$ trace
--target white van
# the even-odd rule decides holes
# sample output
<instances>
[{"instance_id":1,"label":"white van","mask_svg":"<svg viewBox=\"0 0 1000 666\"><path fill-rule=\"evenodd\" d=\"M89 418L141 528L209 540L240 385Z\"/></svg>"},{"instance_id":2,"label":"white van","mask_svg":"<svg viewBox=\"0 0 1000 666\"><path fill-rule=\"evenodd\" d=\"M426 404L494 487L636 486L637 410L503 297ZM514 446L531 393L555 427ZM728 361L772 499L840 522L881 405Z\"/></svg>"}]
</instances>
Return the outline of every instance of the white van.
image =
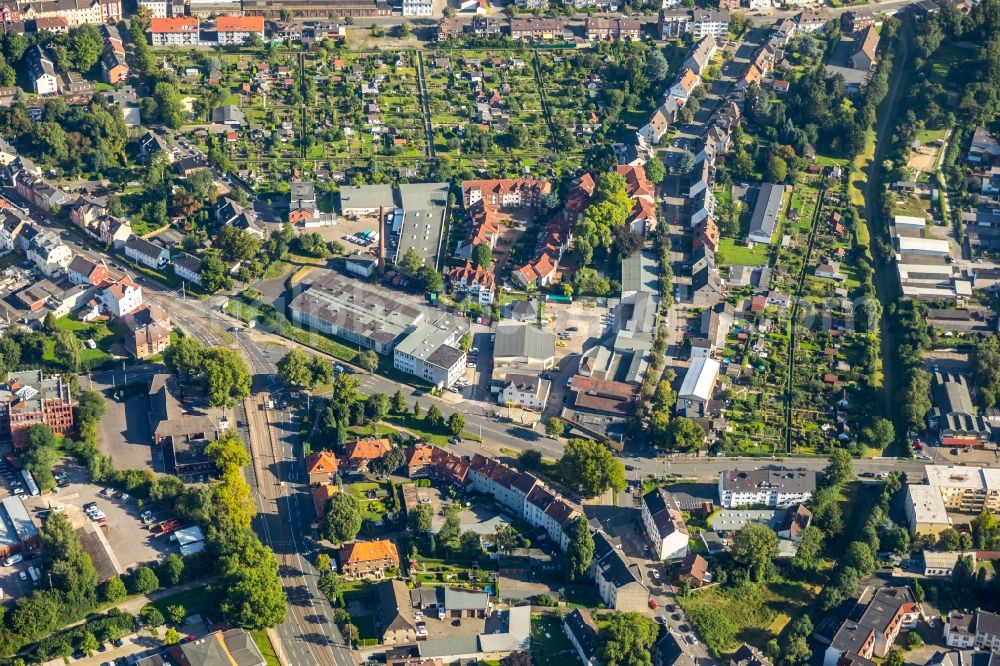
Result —
<instances>
[{"instance_id":1,"label":"white van","mask_svg":"<svg viewBox=\"0 0 1000 666\"><path fill-rule=\"evenodd\" d=\"M6 558L3 562L4 566L8 567L20 562L23 561L23 554L17 553Z\"/></svg>"}]
</instances>

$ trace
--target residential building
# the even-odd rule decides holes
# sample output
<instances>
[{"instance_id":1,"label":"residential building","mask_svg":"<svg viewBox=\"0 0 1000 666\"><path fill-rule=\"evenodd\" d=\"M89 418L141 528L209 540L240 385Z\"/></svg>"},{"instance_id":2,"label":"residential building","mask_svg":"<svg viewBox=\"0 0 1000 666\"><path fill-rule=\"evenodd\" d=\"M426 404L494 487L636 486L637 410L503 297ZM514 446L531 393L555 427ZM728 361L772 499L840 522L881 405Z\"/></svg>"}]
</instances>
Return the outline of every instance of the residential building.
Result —
<instances>
[{"instance_id":1,"label":"residential building","mask_svg":"<svg viewBox=\"0 0 1000 666\"><path fill-rule=\"evenodd\" d=\"M693 274L690 289L691 301L695 306L714 307L722 300L724 293L724 284L717 268L713 266L707 267Z\"/></svg>"},{"instance_id":2,"label":"residential building","mask_svg":"<svg viewBox=\"0 0 1000 666\"><path fill-rule=\"evenodd\" d=\"M821 31L831 18L830 14L824 7L809 9L804 10L796 15L797 27L797 31L801 32L814 33Z\"/></svg>"},{"instance_id":3,"label":"residential building","mask_svg":"<svg viewBox=\"0 0 1000 666\"><path fill-rule=\"evenodd\" d=\"M599 629L587 609L576 608L563 619L563 630L583 666L595 666L598 662L597 654L599 645L598 638Z\"/></svg>"},{"instance_id":4,"label":"residential building","mask_svg":"<svg viewBox=\"0 0 1000 666\"><path fill-rule=\"evenodd\" d=\"M171 320L165 311L155 305L147 305L131 312L122 318L129 331L125 335L125 348L134 357L138 359L144 359L154 355L163 353L170 345L171 327Z\"/></svg>"},{"instance_id":5,"label":"residential building","mask_svg":"<svg viewBox=\"0 0 1000 666\"><path fill-rule=\"evenodd\" d=\"M195 17L178 16L180 17L156 18L151 19L149 31L152 46L185 46L196 45L200 42L199 19Z\"/></svg>"},{"instance_id":6,"label":"residential building","mask_svg":"<svg viewBox=\"0 0 1000 666\"><path fill-rule=\"evenodd\" d=\"M41 423L49 426L55 434L62 435L72 432L74 425L73 409L76 404L68 384L58 375L47 377L39 370L8 372L6 383L0 384L0 436L12 442L16 451L26 447L27 432L31 425Z\"/></svg>"},{"instance_id":7,"label":"residential building","mask_svg":"<svg viewBox=\"0 0 1000 666\"><path fill-rule=\"evenodd\" d=\"M762 183L759 188L750 223L748 237L752 241L766 244L770 244L776 228L778 217L781 211L783 198L786 186L768 183Z\"/></svg>"},{"instance_id":8,"label":"residential building","mask_svg":"<svg viewBox=\"0 0 1000 666\"><path fill-rule=\"evenodd\" d=\"M772 662L758 649L744 642L739 649L730 657L730 666L772 666Z\"/></svg>"},{"instance_id":9,"label":"residential building","mask_svg":"<svg viewBox=\"0 0 1000 666\"><path fill-rule=\"evenodd\" d=\"M314 184L309 182L293 181L290 190L289 213L289 222L293 224L301 224L316 217L317 209L317 201Z\"/></svg>"},{"instance_id":10,"label":"residential building","mask_svg":"<svg viewBox=\"0 0 1000 666\"><path fill-rule=\"evenodd\" d=\"M165 18L169 17L173 4L170 0L138 0L136 5L140 8L144 8L149 11L151 19L160 18Z\"/></svg>"},{"instance_id":11,"label":"residential building","mask_svg":"<svg viewBox=\"0 0 1000 666\"><path fill-rule=\"evenodd\" d=\"M911 533L915 535L936 535L953 525L949 516L940 490L932 486L908 484L904 508Z\"/></svg>"},{"instance_id":12,"label":"residential building","mask_svg":"<svg viewBox=\"0 0 1000 666\"><path fill-rule=\"evenodd\" d=\"M122 317L133 312L142 306L143 300L141 287L127 275L116 281L105 281L99 285L98 298L106 312L115 317Z\"/></svg>"},{"instance_id":13,"label":"residential building","mask_svg":"<svg viewBox=\"0 0 1000 666\"><path fill-rule=\"evenodd\" d=\"M876 61L876 53L879 42L879 31L872 25L855 34L854 39L854 48L850 57L851 65L854 69L865 71L869 71L874 69Z\"/></svg>"},{"instance_id":14,"label":"residential building","mask_svg":"<svg viewBox=\"0 0 1000 666\"><path fill-rule=\"evenodd\" d=\"M670 493L662 487L655 487L642 496L641 516L646 533L653 546L652 555L656 560L676 560L687 556L689 534L680 511L673 503Z\"/></svg>"},{"instance_id":15,"label":"residential building","mask_svg":"<svg viewBox=\"0 0 1000 666\"><path fill-rule=\"evenodd\" d=\"M480 201L484 202L486 206L497 209L516 209L540 207L543 196L551 192L551 182L543 179L494 179L492 180L479 180L463 181L462 188L464 205L467 209Z\"/></svg>"},{"instance_id":16,"label":"residential building","mask_svg":"<svg viewBox=\"0 0 1000 666\"><path fill-rule=\"evenodd\" d=\"M152 376L149 393L149 424L153 445L159 448L162 454L166 471L179 477L186 482L204 481L217 471L214 461L205 453L205 447L220 436L221 429L218 419L204 410L192 410L185 408L177 397L179 393L179 384L173 376L163 373Z\"/></svg>"},{"instance_id":17,"label":"residential building","mask_svg":"<svg viewBox=\"0 0 1000 666\"><path fill-rule=\"evenodd\" d=\"M128 238L132 237L132 231L131 224L126 220L109 216L101 218L99 229L99 235L101 242L107 245L112 245L115 249L119 249L123 247Z\"/></svg>"},{"instance_id":18,"label":"residential building","mask_svg":"<svg viewBox=\"0 0 1000 666\"><path fill-rule=\"evenodd\" d=\"M1000 513L1000 470L986 467L960 466L928 465L925 469L927 485L939 489L946 510L977 514L985 510L994 513Z\"/></svg>"},{"instance_id":19,"label":"residential building","mask_svg":"<svg viewBox=\"0 0 1000 666\"><path fill-rule=\"evenodd\" d=\"M167 652L171 659L170 663L182 664L186 666L216 666L224 664L228 666L266 666L266 661L252 637L242 629L231 629L216 631L205 636L168 648Z\"/></svg>"},{"instance_id":20,"label":"residential building","mask_svg":"<svg viewBox=\"0 0 1000 666\"><path fill-rule=\"evenodd\" d=\"M59 92L59 78L52 60L48 53L41 46L37 45L28 51L25 58L29 78L35 93L41 95L52 95Z\"/></svg>"},{"instance_id":21,"label":"residential building","mask_svg":"<svg viewBox=\"0 0 1000 666\"><path fill-rule=\"evenodd\" d=\"M71 197L63 191L42 178L33 174L27 170L22 170L17 173L14 180L15 189L20 196L46 212L50 212L54 209L71 203Z\"/></svg>"},{"instance_id":22,"label":"residential building","mask_svg":"<svg viewBox=\"0 0 1000 666\"><path fill-rule=\"evenodd\" d=\"M949 612L948 618L944 625L944 633L945 643L948 647L960 649L970 649L974 646L976 637L975 628L976 614L953 610Z\"/></svg>"},{"instance_id":23,"label":"residential building","mask_svg":"<svg viewBox=\"0 0 1000 666\"><path fill-rule=\"evenodd\" d=\"M493 351L494 368L498 370L504 368L517 368L523 370L545 370L554 367L555 344L556 338L552 333L541 330L530 323L503 322L496 327Z\"/></svg>"},{"instance_id":24,"label":"residential building","mask_svg":"<svg viewBox=\"0 0 1000 666\"><path fill-rule=\"evenodd\" d=\"M708 415L708 404L712 397L721 366L717 360L710 358L696 358L691 362L677 395L676 409L678 414L690 417L700 417Z\"/></svg>"},{"instance_id":25,"label":"residential building","mask_svg":"<svg viewBox=\"0 0 1000 666\"><path fill-rule=\"evenodd\" d=\"M450 270L447 275L452 291L459 296L466 295L479 305L489 305L493 303L495 291L494 275L489 269L481 267L473 267L472 262L466 262L465 267L456 267Z\"/></svg>"},{"instance_id":26,"label":"residential building","mask_svg":"<svg viewBox=\"0 0 1000 666\"><path fill-rule=\"evenodd\" d=\"M17 5L2 5L3 21L9 23L44 20L54 18L63 19L68 29L86 24L99 25L107 23L118 23L123 17L120 0L75 0L71 2L66 0L36 0Z\"/></svg>"},{"instance_id":27,"label":"residential building","mask_svg":"<svg viewBox=\"0 0 1000 666\"><path fill-rule=\"evenodd\" d=\"M511 18L509 26L511 39L515 41L565 41L569 35L564 19L558 18Z\"/></svg>"},{"instance_id":28,"label":"residential building","mask_svg":"<svg viewBox=\"0 0 1000 666\"><path fill-rule=\"evenodd\" d=\"M263 40L264 36L264 18L260 16L219 16L216 20L216 28L218 45L244 45L254 34Z\"/></svg>"},{"instance_id":29,"label":"residential building","mask_svg":"<svg viewBox=\"0 0 1000 666\"><path fill-rule=\"evenodd\" d=\"M411 602L409 589L404 581L394 578L377 583L376 594L378 606L378 627L383 645L403 645L417 641L417 627Z\"/></svg>"},{"instance_id":30,"label":"residential building","mask_svg":"<svg viewBox=\"0 0 1000 666\"><path fill-rule=\"evenodd\" d=\"M546 488L543 483L530 473L523 473L493 458L475 454L469 464L466 476L466 485L478 492L489 494L499 503L515 514L520 516L533 526L541 528L547 533L548 537L562 549L567 547L572 529L580 512L578 508Z\"/></svg>"},{"instance_id":31,"label":"residential building","mask_svg":"<svg viewBox=\"0 0 1000 666\"><path fill-rule=\"evenodd\" d=\"M468 324L464 318L444 317L433 323L424 323L419 325L395 346L393 356L395 368L418 377L438 388L448 388L464 375L466 364L466 354L458 346L459 339L469 331Z\"/></svg>"},{"instance_id":32,"label":"residential building","mask_svg":"<svg viewBox=\"0 0 1000 666\"><path fill-rule=\"evenodd\" d=\"M175 275L181 279L196 285L201 285L200 271L202 264L202 260L196 256L183 252L181 252L172 257L171 262L173 269Z\"/></svg>"},{"instance_id":33,"label":"residential building","mask_svg":"<svg viewBox=\"0 0 1000 666\"><path fill-rule=\"evenodd\" d=\"M699 554L692 553L686 556L679 565L676 571L678 582L688 581L692 588L700 588L712 581L712 576L708 569L708 562Z\"/></svg>"},{"instance_id":34,"label":"residential building","mask_svg":"<svg viewBox=\"0 0 1000 666\"><path fill-rule=\"evenodd\" d=\"M706 36L699 40L695 45L681 66L682 71L689 70L699 76L704 76L712 59L717 52L717 38L710 36Z\"/></svg>"},{"instance_id":35,"label":"residential building","mask_svg":"<svg viewBox=\"0 0 1000 666\"><path fill-rule=\"evenodd\" d=\"M688 27L688 31L696 41L708 36L719 38L727 36L730 19L730 13L727 11L716 11L708 9L695 9L690 11L692 12L692 17Z\"/></svg>"},{"instance_id":36,"label":"residential building","mask_svg":"<svg viewBox=\"0 0 1000 666\"><path fill-rule=\"evenodd\" d=\"M836 666L841 658L859 656L867 660L875 658L884 658L902 630L915 628L921 612L909 587L885 587L875 591L857 620L849 619L844 621L827 648L824 657L824 666Z\"/></svg>"},{"instance_id":37,"label":"residential building","mask_svg":"<svg viewBox=\"0 0 1000 666\"><path fill-rule=\"evenodd\" d=\"M786 507L806 502L816 490L816 472L809 470L794 470L783 468L774 469L734 470L720 472L719 489L720 506L729 509L752 505L762 505L770 507Z\"/></svg>"},{"instance_id":38,"label":"residential building","mask_svg":"<svg viewBox=\"0 0 1000 666\"><path fill-rule=\"evenodd\" d=\"M356 440L347 444L345 448L345 462L347 467L352 470L365 470L371 461L382 457L387 454L392 447L390 439L370 437Z\"/></svg>"},{"instance_id":39,"label":"residential building","mask_svg":"<svg viewBox=\"0 0 1000 666\"><path fill-rule=\"evenodd\" d=\"M108 269L106 264L102 260L100 264L94 262L81 255L75 255L67 268L67 275L70 281L74 284L87 284L95 287L109 279Z\"/></svg>"},{"instance_id":40,"label":"residential building","mask_svg":"<svg viewBox=\"0 0 1000 666\"><path fill-rule=\"evenodd\" d=\"M635 40L640 39L641 24L638 19L623 17L594 16L586 18L585 31L588 41L620 40L624 39Z\"/></svg>"},{"instance_id":41,"label":"residential building","mask_svg":"<svg viewBox=\"0 0 1000 666\"><path fill-rule=\"evenodd\" d=\"M140 237L133 235L128 238L124 245L124 250L126 257L132 261L146 266L155 270L159 270L165 267L169 259L169 253L163 246L146 240Z\"/></svg>"},{"instance_id":42,"label":"residential building","mask_svg":"<svg viewBox=\"0 0 1000 666\"><path fill-rule=\"evenodd\" d=\"M72 252L68 246L64 244L57 233L45 230L33 237L28 246L27 257L41 273L50 278L65 272L69 265L72 257Z\"/></svg>"},{"instance_id":43,"label":"residential building","mask_svg":"<svg viewBox=\"0 0 1000 666\"><path fill-rule=\"evenodd\" d=\"M984 650L994 653L1000 653L1000 615L982 610L978 610L976 616L975 649Z\"/></svg>"},{"instance_id":44,"label":"residential building","mask_svg":"<svg viewBox=\"0 0 1000 666\"><path fill-rule=\"evenodd\" d=\"M621 612L644 612L648 609L649 591L642 583L638 565L629 562L604 533L600 531L594 534L594 551L590 572L598 589L598 593L606 608Z\"/></svg>"},{"instance_id":45,"label":"residential building","mask_svg":"<svg viewBox=\"0 0 1000 666\"><path fill-rule=\"evenodd\" d=\"M514 406L542 412L547 404L551 386L550 380L544 379L537 375L513 374L507 374L502 381L498 399L499 404L506 406Z\"/></svg>"},{"instance_id":46,"label":"residential building","mask_svg":"<svg viewBox=\"0 0 1000 666\"><path fill-rule=\"evenodd\" d=\"M669 95L679 100L686 101L692 93L701 83L701 77L690 69L684 69L676 82L669 90Z\"/></svg>"},{"instance_id":47,"label":"residential building","mask_svg":"<svg viewBox=\"0 0 1000 666\"><path fill-rule=\"evenodd\" d=\"M332 451L326 450L321 450L309 454L305 459L305 466L310 485L325 485L333 483L338 472L339 466L336 456Z\"/></svg>"},{"instance_id":48,"label":"residential building","mask_svg":"<svg viewBox=\"0 0 1000 666\"><path fill-rule=\"evenodd\" d=\"M384 578L388 569L397 569L400 565L400 559L396 546L392 541L382 539L366 542L354 542L343 547L339 552L340 569L344 576L351 578Z\"/></svg>"},{"instance_id":49,"label":"residential building","mask_svg":"<svg viewBox=\"0 0 1000 666\"><path fill-rule=\"evenodd\" d=\"M813 513L801 503L788 508L780 525L777 531L779 538L794 541L800 541L806 529L810 526Z\"/></svg>"}]
</instances>

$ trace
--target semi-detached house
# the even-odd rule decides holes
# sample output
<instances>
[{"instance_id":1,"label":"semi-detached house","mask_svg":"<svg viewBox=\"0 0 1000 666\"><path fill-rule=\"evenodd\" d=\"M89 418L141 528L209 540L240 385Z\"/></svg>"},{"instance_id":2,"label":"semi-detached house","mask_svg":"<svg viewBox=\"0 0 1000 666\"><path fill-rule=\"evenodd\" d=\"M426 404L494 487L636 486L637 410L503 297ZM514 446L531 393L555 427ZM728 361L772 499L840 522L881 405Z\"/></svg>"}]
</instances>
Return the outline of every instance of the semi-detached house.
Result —
<instances>
[{"instance_id":1,"label":"semi-detached house","mask_svg":"<svg viewBox=\"0 0 1000 666\"><path fill-rule=\"evenodd\" d=\"M133 235L128 238L124 245L125 254L130 260L156 270L163 268L167 263L169 259L169 252L162 246L137 236Z\"/></svg>"},{"instance_id":2,"label":"semi-detached house","mask_svg":"<svg viewBox=\"0 0 1000 666\"><path fill-rule=\"evenodd\" d=\"M915 628L917 620L921 613L910 589L906 586L881 588L870 595L870 600L857 620L849 619L842 624L824 653L824 666L836 666L842 657L854 658L859 657L868 660L875 658L884 658L902 630Z\"/></svg>"}]
</instances>

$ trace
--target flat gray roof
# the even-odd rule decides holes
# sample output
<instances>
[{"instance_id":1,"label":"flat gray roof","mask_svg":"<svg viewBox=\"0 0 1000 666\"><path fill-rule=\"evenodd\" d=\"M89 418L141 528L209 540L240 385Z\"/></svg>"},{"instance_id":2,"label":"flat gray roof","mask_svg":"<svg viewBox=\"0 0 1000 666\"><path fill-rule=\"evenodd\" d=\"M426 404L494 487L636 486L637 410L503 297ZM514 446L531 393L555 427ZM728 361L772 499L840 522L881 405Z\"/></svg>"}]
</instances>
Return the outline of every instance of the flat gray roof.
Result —
<instances>
[{"instance_id":1,"label":"flat gray roof","mask_svg":"<svg viewBox=\"0 0 1000 666\"><path fill-rule=\"evenodd\" d=\"M400 230L396 257L401 257L413 248L427 264L437 269L446 213L449 188L449 183L424 183L422 184L399 184L399 195L400 207L403 212L403 220Z\"/></svg>"},{"instance_id":2,"label":"flat gray roof","mask_svg":"<svg viewBox=\"0 0 1000 666\"><path fill-rule=\"evenodd\" d=\"M555 352L555 336L550 333L542 331L530 324L524 323L503 323L497 327L495 335L494 358L519 357L524 356L529 358L546 359L553 357Z\"/></svg>"},{"instance_id":3,"label":"flat gray roof","mask_svg":"<svg viewBox=\"0 0 1000 666\"><path fill-rule=\"evenodd\" d=\"M342 187L340 191L341 205L342 212L351 209L376 209L380 207L391 208L396 206L392 185L384 184L377 185L351 186Z\"/></svg>"},{"instance_id":4,"label":"flat gray roof","mask_svg":"<svg viewBox=\"0 0 1000 666\"><path fill-rule=\"evenodd\" d=\"M659 294L659 271L656 257L652 252L644 250L633 254L622 260L622 272L621 289L623 295L632 292L646 292Z\"/></svg>"}]
</instances>

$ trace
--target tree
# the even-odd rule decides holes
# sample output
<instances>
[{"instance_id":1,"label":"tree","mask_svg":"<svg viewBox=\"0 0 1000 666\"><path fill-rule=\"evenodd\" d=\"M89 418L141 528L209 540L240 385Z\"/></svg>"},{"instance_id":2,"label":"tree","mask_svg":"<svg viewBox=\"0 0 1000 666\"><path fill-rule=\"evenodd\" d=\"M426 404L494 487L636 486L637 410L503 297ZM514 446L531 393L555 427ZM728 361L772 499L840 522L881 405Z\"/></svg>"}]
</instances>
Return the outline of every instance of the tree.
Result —
<instances>
[{"instance_id":1,"label":"tree","mask_svg":"<svg viewBox=\"0 0 1000 666\"><path fill-rule=\"evenodd\" d=\"M762 582L766 580L773 566L773 562L777 556L778 541L776 533L765 525L758 523L750 523L738 531L734 539L732 552L733 560L747 570L749 578L752 582Z\"/></svg>"},{"instance_id":2,"label":"tree","mask_svg":"<svg viewBox=\"0 0 1000 666\"><path fill-rule=\"evenodd\" d=\"M843 449L836 449L831 456L830 461L824 471L824 485L838 488L848 481L854 478L853 466L850 453Z\"/></svg>"},{"instance_id":3,"label":"tree","mask_svg":"<svg viewBox=\"0 0 1000 666\"><path fill-rule=\"evenodd\" d=\"M645 164L645 172L648 179L655 184L660 184L664 179L667 173L664 163L659 158L654 158Z\"/></svg>"},{"instance_id":4,"label":"tree","mask_svg":"<svg viewBox=\"0 0 1000 666\"><path fill-rule=\"evenodd\" d=\"M218 347L212 347L205 350L203 362L204 380L209 393L209 404L218 407L232 407L250 395L251 378L245 362L236 352L230 349Z\"/></svg>"},{"instance_id":5,"label":"tree","mask_svg":"<svg viewBox=\"0 0 1000 666\"><path fill-rule=\"evenodd\" d=\"M551 417L546 424L546 434L553 437L559 437L565 432L565 424L559 417Z\"/></svg>"},{"instance_id":6,"label":"tree","mask_svg":"<svg viewBox=\"0 0 1000 666\"><path fill-rule=\"evenodd\" d=\"M824 534L818 527L811 525L804 530L794 557L792 563L799 571L815 571L822 564L821 557L823 546Z\"/></svg>"},{"instance_id":7,"label":"tree","mask_svg":"<svg viewBox=\"0 0 1000 666\"><path fill-rule=\"evenodd\" d=\"M175 627L171 627L167 629L164 635L164 640L165 644L170 645L174 645L178 643L182 640L182 637Z\"/></svg>"},{"instance_id":8,"label":"tree","mask_svg":"<svg viewBox=\"0 0 1000 666\"><path fill-rule=\"evenodd\" d=\"M669 72L668 64L661 50L657 48L649 50L646 57L645 68L644 68L646 77L651 81L655 82L662 81L666 78Z\"/></svg>"},{"instance_id":9,"label":"tree","mask_svg":"<svg viewBox=\"0 0 1000 666\"><path fill-rule=\"evenodd\" d=\"M883 450L895 440L895 432L893 424L890 420L883 418L879 418L874 421L870 427L864 431L866 443L872 448Z\"/></svg>"},{"instance_id":10,"label":"tree","mask_svg":"<svg viewBox=\"0 0 1000 666\"><path fill-rule=\"evenodd\" d=\"M449 416L447 420L447 426L450 433L457 437L461 435L465 427L465 419L463 414L457 411Z\"/></svg>"},{"instance_id":11,"label":"tree","mask_svg":"<svg viewBox=\"0 0 1000 666\"><path fill-rule=\"evenodd\" d=\"M310 368L308 355L296 348L292 348L276 364L279 376L286 382L295 386L304 387L310 386L312 381L312 373Z\"/></svg>"},{"instance_id":12,"label":"tree","mask_svg":"<svg viewBox=\"0 0 1000 666\"><path fill-rule=\"evenodd\" d=\"M622 258L626 258L634 254L642 249L644 242L643 236L630 225L624 224L614 229L613 232L614 245L617 251Z\"/></svg>"},{"instance_id":13,"label":"tree","mask_svg":"<svg viewBox=\"0 0 1000 666\"><path fill-rule=\"evenodd\" d=\"M782 183L787 179L788 169L787 163L784 159L777 155L772 155L767 166L767 181L774 183Z\"/></svg>"},{"instance_id":14,"label":"tree","mask_svg":"<svg viewBox=\"0 0 1000 666\"><path fill-rule=\"evenodd\" d=\"M666 439L668 447L674 451L685 451L690 452L697 451L703 444L705 440L705 431L694 421L684 416L677 416L670 420L666 428Z\"/></svg>"},{"instance_id":15,"label":"tree","mask_svg":"<svg viewBox=\"0 0 1000 666\"><path fill-rule=\"evenodd\" d=\"M95 25L84 24L70 31L69 36L68 52L71 68L82 73L88 72L97 64L104 46L102 38Z\"/></svg>"},{"instance_id":16,"label":"tree","mask_svg":"<svg viewBox=\"0 0 1000 666\"><path fill-rule=\"evenodd\" d=\"M372 461L369 466L370 471L374 474L379 477L387 476L399 469L405 463L405 455L402 449L398 447L392 447L386 454Z\"/></svg>"},{"instance_id":17,"label":"tree","mask_svg":"<svg viewBox=\"0 0 1000 666\"><path fill-rule=\"evenodd\" d=\"M575 520L566 553L566 575L569 580L581 580L587 575L593 558L594 548L594 542L587 519L582 515Z\"/></svg>"},{"instance_id":18,"label":"tree","mask_svg":"<svg viewBox=\"0 0 1000 666\"><path fill-rule=\"evenodd\" d=\"M444 423L444 418L442 412L436 405L432 404L428 409L423 419L425 424L431 428L434 429L440 428Z\"/></svg>"},{"instance_id":19,"label":"tree","mask_svg":"<svg viewBox=\"0 0 1000 666\"><path fill-rule=\"evenodd\" d=\"M918 579L914 579L912 588L913 592L914 598L918 603L923 603L925 599L926 595L924 590Z\"/></svg>"},{"instance_id":20,"label":"tree","mask_svg":"<svg viewBox=\"0 0 1000 666\"><path fill-rule=\"evenodd\" d=\"M564 454L558 463L563 479L575 481L580 492L586 497L594 497L609 489L620 493L625 487L624 464L614 456L606 447L592 440L572 439L566 445Z\"/></svg>"},{"instance_id":21,"label":"tree","mask_svg":"<svg viewBox=\"0 0 1000 666\"><path fill-rule=\"evenodd\" d=\"M407 406L403 394L401 390L397 390L392 398L391 407L392 412L399 414L403 414L407 412Z\"/></svg>"},{"instance_id":22,"label":"tree","mask_svg":"<svg viewBox=\"0 0 1000 666\"><path fill-rule=\"evenodd\" d=\"M480 537L477 533L470 530L462 533L459 539L459 550L464 558L471 559L477 559L482 553L482 546Z\"/></svg>"},{"instance_id":23,"label":"tree","mask_svg":"<svg viewBox=\"0 0 1000 666\"><path fill-rule=\"evenodd\" d=\"M210 252L203 255L201 266L199 270L199 278L202 286L206 291L215 292L232 288L234 283L233 279L229 274L229 269L221 257L216 252Z\"/></svg>"},{"instance_id":24,"label":"tree","mask_svg":"<svg viewBox=\"0 0 1000 666\"><path fill-rule=\"evenodd\" d=\"M973 544L978 549L993 548L997 539L1000 534L1000 522L993 513L985 510L970 522L970 528L972 535Z\"/></svg>"},{"instance_id":25,"label":"tree","mask_svg":"<svg viewBox=\"0 0 1000 666\"><path fill-rule=\"evenodd\" d=\"M321 525L321 533L324 538L336 544L341 544L355 538L360 530L362 522L362 516L358 500L346 493L337 493L328 501L326 514Z\"/></svg>"},{"instance_id":26,"label":"tree","mask_svg":"<svg viewBox=\"0 0 1000 666\"><path fill-rule=\"evenodd\" d=\"M460 531L459 507L454 504L445 509L445 522L438 532L438 538L441 543L445 544L449 544L459 537Z\"/></svg>"},{"instance_id":27,"label":"tree","mask_svg":"<svg viewBox=\"0 0 1000 666\"><path fill-rule=\"evenodd\" d=\"M488 243L480 243L475 245L472 252L472 259L475 266L482 268L487 269L491 266L493 259L493 254L492 249Z\"/></svg>"},{"instance_id":28,"label":"tree","mask_svg":"<svg viewBox=\"0 0 1000 666\"><path fill-rule=\"evenodd\" d=\"M901 651L895 648L891 648L887 654L882 666L904 666L905 661Z\"/></svg>"},{"instance_id":29,"label":"tree","mask_svg":"<svg viewBox=\"0 0 1000 666\"><path fill-rule=\"evenodd\" d=\"M365 402L365 414L371 421L378 422L383 421L389 411L390 405L389 398L383 393L374 393L369 396Z\"/></svg>"},{"instance_id":30,"label":"tree","mask_svg":"<svg viewBox=\"0 0 1000 666\"><path fill-rule=\"evenodd\" d=\"M243 442L234 430L227 430L216 440L206 446L204 452L215 464L218 469L223 470L230 468L241 469L250 464L251 458Z\"/></svg>"},{"instance_id":31,"label":"tree","mask_svg":"<svg viewBox=\"0 0 1000 666\"><path fill-rule=\"evenodd\" d=\"M144 566L136 569L131 578L131 593L143 595L150 594L159 588L159 581L154 571L148 567Z\"/></svg>"},{"instance_id":32,"label":"tree","mask_svg":"<svg viewBox=\"0 0 1000 666\"><path fill-rule=\"evenodd\" d=\"M430 532L432 527L433 510L430 504L420 504L407 512L407 522L409 529L419 534L424 534Z\"/></svg>"},{"instance_id":33,"label":"tree","mask_svg":"<svg viewBox=\"0 0 1000 666\"><path fill-rule=\"evenodd\" d=\"M518 544L519 538L514 529L510 525L502 524L497 526L494 536L494 542L499 553L510 554L515 550Z\"/></svg>"},{"instance_id":34,"label":"tree","mask_svg":"<svg viewBox=\"0 0 1000 666\"><path fill-rule=\"evenodd\" d=\"M147 627L152 628L159 627L165 623L164 615L155 607L151 605L145 605L140 612L140 616L143 622Z\"/></svg>"},{"instance_id":35,"label":"tree","mask_svg":"<svg viewBox=\"0 0 1000 666\"><path fill-rule=\"evenodd\" d=\"M540 467L542 460L542 454L538 450L532 449L523 449L518 455L518 460L520 464L529 469L537 469Z\"/></svg>"},{"instance_id":36,"label":"tree","mask_svg":"<svg viewBox=\"0 0 1000 666\"><path fill-rule=\"evenodd\" d=\"M358 355L356 359L356 364L363 369L372 374L378 367L379 363L379 358L377 353L371 350L365 350Z\"/></svg>"},{"instance_id":37,"label":"tree","mask_svg":"<svg viewBox=\"0 0 1000 666\"><path fill-rule=\"evenodd\" d=\"M651 666L652 662L653 645L658 635L657 625L642 614L634 612L625 612L611 615L609 620L599 634L599 656L604 663L620 666Z\"/></svg>"},{"instance_id":38,"label":"tree","mask_svg":"<svg viewBox=\"0 0 1000 666\"><path fill-rule=\"evenodd\" d=\"M176 586L181 580L185 566L184 559L176 553L171 553L166 558L160 568L160 572L159 576L167 586Z\"/></svg>"},{"instance_id":39,"label":"tree","mask_svg":"<svg viewBox=\"0 0 1000 666\"><path fill-rule=\"evenodd\" d=\"M842 565L856 569L862 577L866 577L875 571L875 557L870 547L867 543L860 541L855 541L850 544L842 559Z\"/></svg>"},{"instance_id":40,"label":"tree","mask_svg":"<svg viewBox=\"0 0 1000 666\"><path fill-rule=\"evenodd\" d=\"M168 620L175 625L181 625L188 614L184 606L180 604L173 604L166 607Z\"/></svg>"},{"instance_id":41,"label":"tree","mask_svg":"<svg viewBox=\"0 0 1000 666\"><path fill-rule=\"evenodd\" d=\"M127 590L125 585L120 576L114 576L103 585L101 592L101 596L102 600L108 603L115 603L121 600L127 596Z\"/></svg>"},{"instance_id":42,"label":"tree","mask_svg":"<svg viewBox=\"0 0 1000 666\"><path fill-rule=\"evenodd\" d=\"M81 637L78 648L88 655L88 656L98 649L99 645L100 645L96 637L93 633L86 631Z\"/></svg>"}]
</instances>

